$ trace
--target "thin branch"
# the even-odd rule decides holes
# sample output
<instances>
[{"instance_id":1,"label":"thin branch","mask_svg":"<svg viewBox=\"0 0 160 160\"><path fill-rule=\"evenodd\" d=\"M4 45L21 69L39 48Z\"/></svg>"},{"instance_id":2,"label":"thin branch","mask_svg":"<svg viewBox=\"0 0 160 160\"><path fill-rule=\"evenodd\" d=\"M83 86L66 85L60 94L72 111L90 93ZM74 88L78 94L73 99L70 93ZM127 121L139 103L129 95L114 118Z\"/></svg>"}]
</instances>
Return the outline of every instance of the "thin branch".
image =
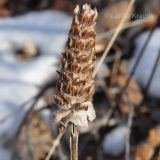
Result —
<instances>
[{"instance_id":1,"label":"thin branch","mask_svg":"<svg viewBox=\"0 0 160 160\"><path fill-rule=\"evenodd\" d=\"M30 107L26 114L25 114L21 123L20 126L19 126L17 131L15 135L15 137L17 140L21 132L21 130L24 124L27 123L27 118L29 114L33 109L37 103L40 97L39 96L35 98Z\"/></svg>"},{"instance_id":2,"label":"thin branch","mask_svg":"<svg viewBox=\"0 0 160 160\"><path fill-rule=\"evenodd\" d=\"M63 125L64 129L60 132L59 133L56 139L54 140L53 141L52 146L49 152L48 153L48 154L45 159L46 160L50 160L51 156L54 154L57 147L60 143L60 141L62 137L65 132L65 130L66 130L68 126L69 120L67 120Z\"/></svg>"},{"instance_id":3,"label":"thin branch","mask_svg":"<svg viewBox=\"0 0 160 160\"><path fill-rule=\"evenodd\" d=\"M50 160L51 156L55 153L56 148L60 143L60 141L64 133L65 132L63 132L59 133L59 134L55 140L53 141L52 146L46 158L44 159L46 160Z\"/></svg>"},{"instance_id":4,"label":"thin branch","mask_svg":"<svg viewBox=\"0 0 160 160\"><path fill-rule=\"evenodd\" d=\"M26 105L33 101L34 101L38 100L42 95L43 97L43 93L50 87L54 85L50 83L49 83L47 84L45 85L47 86L43 86L45 87L41 89L37 94L30 98L26 101L24 102L18 107L13 111L11 112L3 118L1 119L0 120L0 124L3 123L10 118L14 116L24 108L26 107Z\"/></svg>"},{"instance_id":5,"label":"thin branch","mask_svg":"<svg viewBox=\"0 0 160 160\"><path fill-rule=\"evenodd\" d=\"M124 24L124 25L121 30L124 30L130 28L135 27L139 25L145 24L150 21L152 20L156 20L158 18L154 16L150 17L152 18L146 18L137 20ZM116 28L114 28L106 32L100 33L97 35L97 39L102 39L108 37L110 37L116 30Z\"/></svg>"},{"instance_id":6,"label":"thin branch","mask_svg":"<svg viewBox=\"0 0 160 160\"><path fill-rule=\"evenodd\" d=\"M131 0L126 11L126 13L118 26L112 38L104 52L104 53L99 61L99 62L97 66L93 75L95 78L95 76L100 68L100 67L102 64L105 58L109 52L115 41L117 37L120 33L125 22L127 18L128 14L131 10L133 5L134 5L135 0Z\"/></svg>"},{"instance_id":7,"label":"thin branch","mask_svg":"<svg viewBox=\"0 0 160 160\"><path fill-rule=\"evenodd\" d=\"M124 89L128 87L129 84L131 79L132 79L132 77L134 74L143 56L147 47L152 36L154 32L155 28L151 29L151 30L144 44L144 45L141 50L136 62L134 65L129 77L128 78L124 87Z\"/></svg>"},{"instance_id":8,"label":"thin branch","mask_svg":"<svg viewBox=\"0 0 160 160\"><path fill-rule=\"evenodd\" d=\"M126 137L126 147L125 160L130 160L130 139L131 129L133 121L134 111L134 107L130 100L128 96L128 93L126 93L126 95L128 99L129 113L128 118L128 122L127 126L128 130L128 133Z\"/></svg>"},{"instance_id":9,"label":"thin branch","mask_svg":"<svg viewBox=\"0 0 160 160\"><path fill-rule=\"evenodd\" d=\"M159 65L160 57L160 50L159 48L158 54L156 58L155 64L154 65L150 76L148 81L144 90L144 93L147 93L152 83L152 81L154 77L155 73L157 69L158 63Z\"/></svg>"},{"instance_id":10,"label":"thin branch","mask_svg":"<svg viewBox=\"0 0 160 160\"><path fill-rule=\"evenodd\" d=\"M113 84L115 83L117 76L118 70L120 63L122 53L120 48L116 45L114 45L113 48L114 48L116 52L115 56L115 60L112 68L111 74L111 78L110 83Z\"/></svg>"},{"instance_id":11,"label":"thin branch","mask_svg":"<svg viewBox=\"0 0 160 160\"><path fill-rule=\"evenodd\" d=\"M0 124L3 123L10 118L14 116L24 108L25 108L27 104L31 102L32 100L36 98L36 96L33 96L33 97L24 102L12 112L11 112L3 118L1 119L0 120Z\"/></svg>"},{"instance_id":12,"label":"thin branch","mask_svg":"<svg viewBox=\"0 0 160 160\"><path fill-rule=\"evenodd\" d=\"M42 89L36 96L31 98L30 100L32 100L32 103L29 108L27 112L24 116L22 121L19 127L18 128L18 129L15 135L14 134L15 139L19 139L18 138L21 132L21 130L23 126L27 121L27 118L29 114L33 109L37 103L38 101L43 95L46 90L52 86L54 85L52 83L48 83L47 85L46 83L46 87L45 85L43 89L42 87Z\"/></svg>"}]
</instances>

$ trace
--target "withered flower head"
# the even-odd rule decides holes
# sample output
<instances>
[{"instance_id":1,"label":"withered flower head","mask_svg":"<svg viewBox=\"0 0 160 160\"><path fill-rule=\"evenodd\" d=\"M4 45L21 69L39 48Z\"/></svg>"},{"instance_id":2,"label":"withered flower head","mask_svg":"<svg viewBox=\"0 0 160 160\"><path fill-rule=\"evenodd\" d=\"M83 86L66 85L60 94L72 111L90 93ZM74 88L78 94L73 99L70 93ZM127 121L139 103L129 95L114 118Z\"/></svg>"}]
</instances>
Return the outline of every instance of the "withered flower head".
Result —
<instances>
[{"instance_id":1,"label":"withered flower head","mask_svg":"<svg viewBox=\"0 0 160 160\"><path fill-rule=\"evenodd\" d=\"M81 10L78 5L74 11L73 15L73 19L66 46L66 49L62 59L62 66L61 71L57 71L60 76L57 85L58 96L54 96L54 102L59 105L63 108L64 112L57 115L56 120L59 122L67 119L67 115L69 117L69 121L76 125L83 126L88 126L88 120L93 120L95 117L95 113L94 109L92 105L92 97L94 93L94 84L93 73L95 66L95 62L96 58L95 53L95 35L96 37L95 26L98 15L96 9L92 10L88 4L84 4ZM68 115L72 112L72 116ZM80 122L83 121L83 124Z\"/></svg>"}]
</instances>

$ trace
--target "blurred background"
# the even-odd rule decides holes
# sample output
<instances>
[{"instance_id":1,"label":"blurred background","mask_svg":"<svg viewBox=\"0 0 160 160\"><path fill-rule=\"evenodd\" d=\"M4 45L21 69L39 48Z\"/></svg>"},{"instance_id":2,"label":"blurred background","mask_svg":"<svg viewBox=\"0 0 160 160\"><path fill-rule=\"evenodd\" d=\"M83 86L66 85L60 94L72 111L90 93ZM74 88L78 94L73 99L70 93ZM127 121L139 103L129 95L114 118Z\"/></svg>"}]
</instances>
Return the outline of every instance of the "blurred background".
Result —
<instances>
[{"instance_id":1,"label":"blurred background","mask_svg":"<svg viewBox=\"0 0 160 160\"><path fill-rule=\"evenodd\" d=\"M60 108L52 102L52 98L56 91L56 81L58 77L56 71L61 67L61 55L64 51L68 33L72 20L72 14L73 10L77 4L81 5L87 2L98 9L99 17L96 28L97 32L96 50L97 62L98 62L122 18L125 15L129 0L0 0L0 160L44 160L52 145L52 141L58 136L57 125L54 121L54 117ZM156 160L160 159L159 151L160 149L160 0L137 0L131 10L124 25L121 33L117 38L109 53L96 76L96 90L93 101L97 116L95 120L89 124L88 128L80 129L79 150L79 160L123 160L130 156L130 160ZM51 159L58 160L69 160L69 133L66 133L62 139L55 153Z\"/></svg>"}]
</instances>

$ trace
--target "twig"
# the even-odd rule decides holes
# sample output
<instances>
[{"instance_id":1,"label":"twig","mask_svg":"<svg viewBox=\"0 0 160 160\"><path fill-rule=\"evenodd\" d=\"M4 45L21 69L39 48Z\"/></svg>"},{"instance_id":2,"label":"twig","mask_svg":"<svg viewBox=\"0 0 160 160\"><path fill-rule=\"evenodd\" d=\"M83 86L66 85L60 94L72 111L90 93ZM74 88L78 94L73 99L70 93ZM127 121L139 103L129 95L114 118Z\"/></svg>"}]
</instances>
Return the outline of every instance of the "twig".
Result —
<instances>
[{"instance_id":1,"label":"twig","mask_svg":"<svg viewBox=\"0 0 160 160\"><path fill-rule=\"evenodd\" d=\"M159 49L157 57L154 65L150 76L148 81L144 90L144 93L147 93L151 85L153 79L156 71L157 69L158 64L160 60L160 49Z\"/></svg>"},{"instance_id":2,"label":"twig","mask_svg":"<svg viewBox=\"0 0 160 160\"><path fill-rule=\"evenodd\" d=\"M54 152L52 153L50 153L50 156L49 153L48 152L48 156L52 157L52 155L55 151L56 147L60 144L60 139L62 138L63 134L62 132L62 136L61 134L60 136L61 132L53 142L53 145L50 151ZM27 143L29 147L29 152L33 160L35 159L33 154L32 149L33 148L30 142L29 138L29 134L28 133L30 129L28 122L28 118L26 123L28 124L27 127L28 125L28 129L26 133L26 136L28 136L28 140ZM32 115L29 119L30 122L36 115L37 114L42 111L48 108L45 107L43 107L39 109L33 113L32 114ZM64 160L67 158L65 157L60 149L62 148L60 146L59 151L60 155L61 153L61 158L62 156Z\"/></svg>"},{"instance_id":3,"label":"twig","mask_svg":"<svg viewBox=\"0 0 160 160\"><path fill-rule=\"evenodd\" d=\"M24 108L25 108L26 105L34 99L37 97L35 96L31 98L24 102L12 112L11 112L3 118L1 119L0 120L0 124L3 123L10 118L14 116L20 111Z\"/></svg>"},{"instance_id":4,"label":"twig","mask_svg":"<svg viewBox=\"0 0 160 160\"><path fill-rule=\"evenodd\" d=\"M46 160L50 160L51 157L54 153L56 149L56 148L59 144L62 137L64 133L65 132L63 132L59 133L59 134L55 140L53 141L52 146L46 158L44 159Z\"/></svg>"},{"instance_id":5,"label":"twig","mask_svg":"<svg viewBox=\"0 0 160 160\"><path fill-rule=\"evenodd\" d=\"M25 108L27 104L33 101L34 101L38 100L42 95L43 97L43 94L46 90L54 85L54 83L49 83L47 84L45 85L47 86L43 86L45 87L41 89L37 94L30 98L26 101L24 102L12 112L8 114L8 115L1 119L0 120L0 124L3 123L10 118L14 116L24 108Z\"/></svg>"},{"instance_id":6,"label":"twig","mask_svg":"<svg viewBox=\"0 0 160 160\"><path fill-rule=\"evenodd\" d=\"M115 61L112 68L111 74L111 78L110 83L113 84L115 83L116 79L117 75L116 77L118 70L118 69L120 62L122 53L120 48L116 45L114 45L113 48L115 49L116 53L115 57Z\"/></svg>"},{"instance_id":7,"label":"twig","mask_svg":"<svg viewBox=\"0 0 160 160\"><path fill-rule=\"evenodd\" d=\"M53 123L53 116L54 115L50 114L49 118L49 122L48 120L50 128L53 140L54 139L57 137L58 133L57 127L56 123ZM65 148L61 146L63 145L60 143L59 144L57 148L57 152L56 156L58 156L60 160L68 160L68 155L67 157L66 152L64 153L63 149ZM55 114L55 112L58 112L56 111L52 112Z\"/></svg>"},{"instance_id":8,"label":"twig","mask_svg":"<svg viewBox=\"0 0 160 160\"><path fill-rule=\"evenodd\" d=\"M78 160L78 138L79 134L75 125L73 123L72 125L72 129L70 137L70 160Z\"/></svg>"},{"instance_id":9,"label":"twig","mask_svg":"<svg viewBox=\"0 0 160 160\"><path fill-rule=\"evenodd\" d=\"M29 114L33 109L38 101L40 97L39 96L35 98L31 105L29 109L23 118L23 119L19 127L18 128L18 129L15 135L15 137L17 140L21 132L21 130L24 124L27 123L27 118Z\"/></svg>"},{"instance_id":10,"label":"twig","mask_svg":"<svg viewBox=\"0 0 160 160\"><path fill-rule=\"evenodd\" d=\"M128 133L126 137L126 147L125 160L130 160L130 139L131 129L133 121L134 111L134 107L130 100L128 96L128 93L126 93L126 95L128 98L129 113L128 118L128 122L127 126L128 130Z\"/></svg>"},{"instance_id":11,"label":"twig","mask_svg":"<svg viewBox=\"0 0 160 160\"><path fill-rule=\"evenodd\" d=\"M144 45L141 50L136 62L134 65L129 77L128 78L124 87L124 89L127 88L130 82L130 81L136 70L144 54L147 46L154 32L155 28L151 29L151 30L144 44Z\"/></svg>"},{"instance_id":12,"label":"twig","mask_svg":"<svg viewBox=\"0 0 160 160\"><path fill-rule=\"evenodd\" d=\"M126 11L126 13L118 26L112 38L104 52L104 53L99 61L99 62L94 72L93 76L95 76L97 73L105 58L113 45L113 44L115 41L117 37L120 33L125 22L127 18L128 14L130 11L135 1L136 0L131 0Z\"/></svg>"},{"instance_id":13,"label":"twig","mask_svg":"<svg viewBox=\"0 0 160 160\"><path fill-rule=\"evenodd\" d=\"M150 17L152 18L146 18L138 20L133 21L125 24L124 25L122 28L122 30L124 30L132 27L136 27L136 26L144 24L152 20L156 20L158 18L154 16ZM97 35L97 39L102 39L110 36L115 32L116 28L114 28L106 32L100 33Z\"/></svg>"},{"instance_id":14,"label":"twig","mask_svg":"<svg viewBox=\"0 0 160 160\"><path fill-rule=\"evenodd\" d=\"M60 143L60 141L62 137L65 132L65 129L67 129L69 121L66 121L63 125L64 128L66 128L62 130L64 131L59 132L59 133L56 139L53 141L52 146L49 152L48 153L48 154L45 159L45 160L49 160L53 154L54 154L57 147Z\"/></svg>"},{"instance_id":15,"label":"twig","mask_svg":"<svg viewBox=\"0 0 160 160\"><path fill-rule=\"evenodd\" d=\"M16 138L13 138L17 140L21 132L21 130L23 126L27 121L27 118L29 114L33 109L37 103L39 99L43 96L44 92L50 87L54 85L50 83L48 83L47 85L46 83L46 87L45 85L43 89L42 87L42 89L36 96L31 98L30 100L32 100L32 103L27 112L23 118L23 119L15 135L13 136Z\"/></svg>"}]
</instances>

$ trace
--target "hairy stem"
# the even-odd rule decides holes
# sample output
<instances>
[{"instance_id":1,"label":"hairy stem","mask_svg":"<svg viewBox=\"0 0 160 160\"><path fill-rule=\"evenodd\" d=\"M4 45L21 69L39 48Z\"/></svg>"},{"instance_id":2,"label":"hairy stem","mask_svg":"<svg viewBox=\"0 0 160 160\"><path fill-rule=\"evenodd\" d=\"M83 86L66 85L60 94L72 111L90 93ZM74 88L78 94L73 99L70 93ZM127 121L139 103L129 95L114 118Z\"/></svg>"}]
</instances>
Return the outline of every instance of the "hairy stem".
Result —
<instances>
[{"instance_id":1,"label":"hairy stem","mask_svg":"<svg viewBox=\"0 0 160 160\"><path fill-rule=\"evenodd\" d=\"M78 160L78 138L79 134L75 125L73 123L72 125L72 129L70 137L70 160Z\"/></svg>"}]
</instances>

